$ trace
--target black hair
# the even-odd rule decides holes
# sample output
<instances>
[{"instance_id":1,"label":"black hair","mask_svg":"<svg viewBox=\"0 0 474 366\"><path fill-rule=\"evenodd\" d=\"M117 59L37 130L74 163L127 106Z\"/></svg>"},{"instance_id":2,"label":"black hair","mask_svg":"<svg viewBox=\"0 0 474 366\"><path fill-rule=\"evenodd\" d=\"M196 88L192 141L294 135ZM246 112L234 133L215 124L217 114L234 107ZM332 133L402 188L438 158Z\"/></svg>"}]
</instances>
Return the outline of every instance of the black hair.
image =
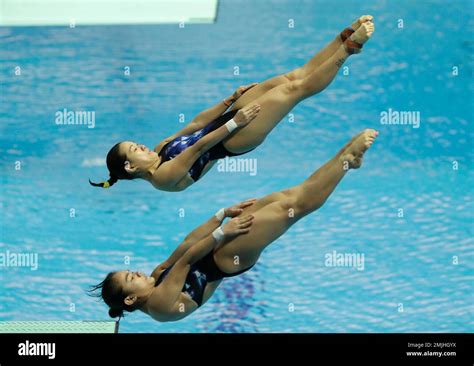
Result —
<instances>
[{"instance_id":1,"label":"black hair","mask_svg":"<svg viewBox=\"0 0 474 366\"><path fill-rule=\"evenodd\" d=\"M103 281L96 285L91 286L87 292L89 296L100 298L109 306L109 311L108 313L111 318L119 317L119 321L124 315L124 311L132 312L138 309L138 304L128 305L123 302L127 296L123 291L120 285L117 284L113 277L118 272L110 272Z\"/></svg>"},{"instance_id":2,"label":"black hair","mask_svg":"<svg viewBox=\"0 0 474 366\"><path fill-rule=\"evenodd\" d=\"M126 155L120 152L120 144L123 142L119 142L113 146L110 150L107 155L106 161L109 172L109 179L106 181L98 183L95 183L89 180L89 182L92 186L104 188L109 188L119 180L121 179L126 180L131 180L135 178L134 176L129 173L125 170L125 163L127 159Z\"/></svg>"}]
</instances>

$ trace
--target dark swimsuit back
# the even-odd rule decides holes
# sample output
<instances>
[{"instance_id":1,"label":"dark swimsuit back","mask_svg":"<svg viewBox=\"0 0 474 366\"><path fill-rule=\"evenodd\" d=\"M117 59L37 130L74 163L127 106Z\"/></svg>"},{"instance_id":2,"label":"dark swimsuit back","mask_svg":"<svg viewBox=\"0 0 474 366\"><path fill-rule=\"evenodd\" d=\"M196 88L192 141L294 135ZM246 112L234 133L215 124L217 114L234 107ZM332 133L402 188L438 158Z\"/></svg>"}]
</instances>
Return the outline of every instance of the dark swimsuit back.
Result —
<instances>
[{"instance_id":1,"label":"dark swimsuit back","mask_svg":"<svg viewBox=\"0 0 474 366\"><path fill-rule=\"evenodd\" d=\"M191 134L179 136L166 144L159 153L163 163L174 158L187 148L193 145L204 136L222 126L227 122L234 117L238 110L232 110L220 116L201 129ZM194 181L198 180L208 162L227 157L237 156L247 153L234 153L227 150L221 141L220 141L196 160L189 171L189 174Z\"/></svg>"},{"instance_id":2,"label":"dark swimsuit back","mask_svg":"<svg viewBox=\"0 0 474 366\"><path fill-rule=\"evenodd\" d=\"M196 302L198 306L202 306L203 296L207 283L220 280L227 277L233 277L241 274L247 271L253 267L253 265L243 270L231 274L221 271L215 262L214 257L214 253L211 252L192 265L189 271L184 285L182 291L188 293L191 298ZM156 280L155 286L158 286L168 274L172 267L170 267L163 271Z\"/></svg>"}]
</instances>

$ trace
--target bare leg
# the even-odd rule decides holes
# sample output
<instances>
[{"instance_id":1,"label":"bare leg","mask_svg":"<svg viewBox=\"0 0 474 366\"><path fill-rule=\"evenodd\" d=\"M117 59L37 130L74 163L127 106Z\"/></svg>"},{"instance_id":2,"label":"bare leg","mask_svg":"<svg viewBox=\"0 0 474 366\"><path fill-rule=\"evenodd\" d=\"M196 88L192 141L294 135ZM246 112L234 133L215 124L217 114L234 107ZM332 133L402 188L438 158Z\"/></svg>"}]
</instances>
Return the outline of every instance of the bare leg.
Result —
<instances>
[{"instance_id":1,"label":"bare leg","mask_svg":"<svg viewBox=\"0 0 474 366\"><path fill-rule=\"evenodd\" d=\"M273 77L262 82L253 87L242 95L232 106L231 110L240 109L249 103L257 99L266 93L270 90L280 85L287 83L291 81L296 80L296 74L292 74L295 70L289 73Z\"/></svg>"},{"instance_id":2,"label":"bare leg","mask_svg":"<svg viewBox=\"0 0 474 366\"><path fill-rule=\"evenodd\" d=\"M304 78L285 83L270 90L252 102L260 105L261 109L258 115L251 123L235 132L222 142L229 151L236 153L244 153L260 145L271 131L294 106L302 100L322 91L330 84L349 55L347 47L343 44L332 54L330 58ZM351 39L360 44L365 43L373 33L374 29L373 23L364 22L358 30L351 35Z\"/></svg>"},{"instance_id":3,"label":"bare leg","mask_svg":"<svg viewBox=\"0 0 474 366\"><path fill-rule=\"evenodd\" d=\"M304 65L288 73L278 76L272 78L260 83L251 89L235 102L231 109L239 109L258 98L271 89L286 82L305 78L313 71L316 69L332 56L339 48L343 44L339 34L336 37L314 56ZM352 29L357 30L363 22L372 20L374 18L369 15L364 15L352 23Z\"/></svg>"},{"instance_id":4,"label":"bare leg","mask_svg":"<svg viewBox=\"0 0 474 366\"><path fill-rule=\"evenodd\" d=\"M339 48L342 44L341 36L339 34L307 63L302 67L295 70L297 78L301 79L307 76L321 65L333 55ZM369 15L363 15L352 23L351 28L355 31L359 28L362 23L373 20L373 16Z\"/></svg>"},{"instance_id":5,"label":"bare leg","mask_svg":"<svg viewBox=\"0 0 474 366\"><path fill-rule=\"evenodd\" d=\"M249 103L257 99L271 89L286 82L292 81L306 77L309 73L320 65L332 55L340 46L342 43L339 34L335 39L328 44L319 52L306 64L286 74L280 75L267 80L257 85L241 96L232 107L231 110L240 109Z\"/></svg>"},{"instance_id":6,"label":"bare leg","mask_svg":"<svg viewBox=\"0 0 474 366\"><path fill-rule=\"evenodd\" d=\"M224 272L232 273L248 267L256 263L262 251L270 244L290 228L296 221L321 207L347 172L347 169L360 167L362 155L372 144L377 134L376 130L365 130L353 139L332 159L319 169L300 185L280 192L273 193L259 200L253 205L245 209L241 215L253 214L254 218L253 224L248 234L239 236L229 242L223 244L216 249L214 257L218 265Z\"/></svg>"},{"instance_id":7,"label":"bare leg","mask_svg":"<svg viewBox=\"0 0 474 366\"><path fill-rule=\"evenodd\" d=\"M316 54L312 59L299 69L298 78L302 79L307 76L321 65L333 55L339 48L342 44L341 38L338 34L326 47Z\"/></svg>"},{"instance_id":8,"label":"bare leg","mask_svg":"<svg viewBox=\"0 0 474 366\"><path fill-rule=\"evenodd\" d=\"M280 85L270 90L251 103L257 103L261 106L261 110L255 119L249 124L224 140L224 146L230 151L236 153L244 153L261 144L266 137L281 120L284 116L288 114L294 106L302 100L319 92L329 85L336 75L339 69L342 65L349 55L345 50L344 46L340 46L338 50L325 62L318 68L305 78L301 80L297 80Z\"/></svg>"}]
</instances>

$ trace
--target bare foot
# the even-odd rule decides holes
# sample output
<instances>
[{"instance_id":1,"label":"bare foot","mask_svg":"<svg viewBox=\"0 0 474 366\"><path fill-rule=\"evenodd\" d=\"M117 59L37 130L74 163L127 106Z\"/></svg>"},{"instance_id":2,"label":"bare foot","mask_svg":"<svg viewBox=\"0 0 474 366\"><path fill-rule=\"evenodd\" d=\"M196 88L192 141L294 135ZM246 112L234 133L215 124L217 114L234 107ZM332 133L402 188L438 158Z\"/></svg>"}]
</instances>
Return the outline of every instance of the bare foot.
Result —
<instances>
[{"instance_id":1,"label":"bare foot","mask_svg":"<svg viewBox=\"0 0 474 366\"><path fill-rule=\"evenodd\" d=\"M361 45L362 45L367 42L370 37L371 37L375 30L375 28L374 23L367 21L363 23L358 27L358 28L350 37L351 40Z\"/></svg>"},{"instance_id":2,"label":"bare foot","mask_svg":"<svg viewBox=\"0 0 474 366\"><path fill-rule=\"evenodd\" d=\"M362 164L363 156L366 150L370 148L378 134L377 130L371 129L366 129L354 138L351 141L339 158L341 162L343 162L345 169L358 169Z\"/></svg>"},{"instance_id":3,"label":"bare foot","mask_svg":"<svg viewBox=\"0 0 474 366\"><path fill-rule=\"evenodd\" d=\"M371 15L364 15L360 17L360 18L353 22L351 26L354 31L355 31L359 28L362 23L369 21L369 22L373 22L373 16Z\"/></svg>"}]
</instances>

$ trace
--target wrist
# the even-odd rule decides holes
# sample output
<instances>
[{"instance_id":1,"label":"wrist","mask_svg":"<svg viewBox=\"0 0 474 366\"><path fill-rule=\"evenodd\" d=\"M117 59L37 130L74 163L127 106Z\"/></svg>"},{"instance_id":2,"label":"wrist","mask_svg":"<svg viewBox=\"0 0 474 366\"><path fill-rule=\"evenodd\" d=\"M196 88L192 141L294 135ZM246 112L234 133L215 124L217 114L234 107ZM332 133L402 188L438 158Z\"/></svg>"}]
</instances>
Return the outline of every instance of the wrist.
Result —
<instances>
[{"instance_id":1,"label":"wrist","mask_svg":"<svg viewBox=\"0 0 474 366\"><path fill-rule=\"evenodd\" d=\"M238 126L238 125L233 118L232 119L225 123L224 125L227 129L229 133L231 133L240 126Z\"/></svg>"},{"instance_id":2,"label":"wrist","mask_svg":"<svg viewBox=\"0 0 474 366\"><path fill-rule=\"evenodd\" d=\"M212 233L212 235L216 242L219 243L224 240L225 236L224 232L223 231L221 226L217 227Z\"/></svg>"},{"instance_id":3,"label":"wrist","mask_svg":"<svg viewBox=\"0 0 474 366\"><path fill-rule=\"evenodd\" d=\"M218 221L222 222L225 217L227 217L226 212L224 208L219 209L216 213L215 216Z\"/></svg>"}]
</instances>

